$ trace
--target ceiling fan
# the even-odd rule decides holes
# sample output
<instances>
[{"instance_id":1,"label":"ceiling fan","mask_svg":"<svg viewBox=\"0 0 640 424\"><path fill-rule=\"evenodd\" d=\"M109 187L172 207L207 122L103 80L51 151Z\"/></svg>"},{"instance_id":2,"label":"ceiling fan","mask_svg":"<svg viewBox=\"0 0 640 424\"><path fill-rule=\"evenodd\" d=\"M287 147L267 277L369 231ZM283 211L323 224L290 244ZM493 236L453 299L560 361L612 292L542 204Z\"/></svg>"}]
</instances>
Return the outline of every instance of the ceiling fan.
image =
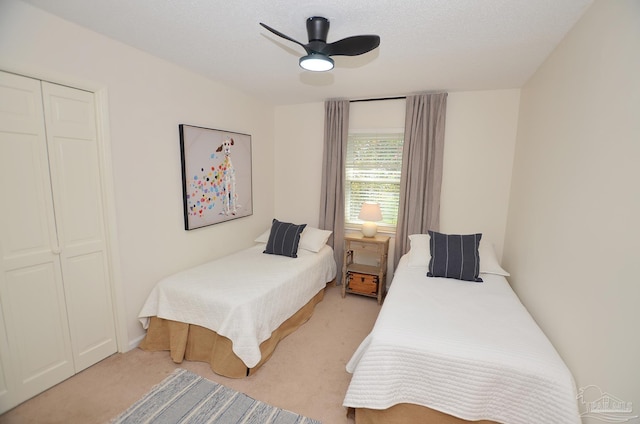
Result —
<instances>
[{"instance_id":1,"label":"ceiling fan","mask_svg":"<svg viewBox=\"0 0 640 424\"><path fill-rule=\"evenodd\" d=\"M334 66L334 61L329 57L338 55L351 56L357 56L368 52L378 47L380 43L380 37L377 35L361 35L348 37L331 43L326 42L330 24L327 18L315 16L307 19L306 24L309 42L304 44L262 23L260 25L276 35L285 39L293 42L303 47L307 54L299 60L300 66L304 69L312 71L326 71L331 70Z\"/></svg>"}]
</instances>

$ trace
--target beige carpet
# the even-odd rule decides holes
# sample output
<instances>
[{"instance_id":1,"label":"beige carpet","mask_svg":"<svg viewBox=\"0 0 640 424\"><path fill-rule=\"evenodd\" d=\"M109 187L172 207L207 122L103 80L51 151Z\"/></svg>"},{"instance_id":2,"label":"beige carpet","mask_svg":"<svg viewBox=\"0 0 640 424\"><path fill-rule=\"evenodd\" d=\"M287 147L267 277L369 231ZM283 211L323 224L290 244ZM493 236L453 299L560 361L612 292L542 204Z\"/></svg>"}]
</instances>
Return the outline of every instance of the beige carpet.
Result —
<instances>
[{"instance_id":1,"label":"beige carpet","mask_svg":"<svg viewBox=\"0 0 640 424\"><path fill-rule=\"evenodd\" d=\"M172 363L167 352L145 352L139 349L110 357L0 416L0 423L40 424L55 423L106 423L127 408L165 378L176 368L183 368L267 403L330 424L353 423L346 416L346 410L341 404L351 377L345 370L345 365L359 344L371 329L380 309L375 299L354 295L341 299L340 287L332 286L327 288L324 300L316 306L314 316L298 330L281 341L271 358L255 375L239 380L222 377L212 372L207 364L195 362Z\"/></svg>"}]
</instances>

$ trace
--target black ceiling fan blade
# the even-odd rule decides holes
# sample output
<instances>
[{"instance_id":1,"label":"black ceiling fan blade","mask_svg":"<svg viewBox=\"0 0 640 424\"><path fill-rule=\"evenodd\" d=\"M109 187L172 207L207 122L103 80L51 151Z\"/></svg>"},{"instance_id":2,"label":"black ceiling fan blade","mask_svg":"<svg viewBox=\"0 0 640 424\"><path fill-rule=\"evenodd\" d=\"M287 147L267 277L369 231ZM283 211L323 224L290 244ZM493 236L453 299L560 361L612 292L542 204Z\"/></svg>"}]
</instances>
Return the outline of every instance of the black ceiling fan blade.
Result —
<instances>
[{"instance_id":1,"label":"black ceiling fan blade","mask_svg":"<svg viewBox=\"0 0 640 424\"><path fill-rule=\"evenodd\" d=\"M331 56L337 55L354 56L366 53L378 47L380 43L380 37L376 35L359 35L345 38L328 44L323 48L322 53Z\"/></svg>"},{"instance_id":2,"label":"black ceiling fan blade","mask_svg":"<svg viewBox=\"0 0 640 424\"><path fill-rule=\"evenodd\" d=\"M293 42L303 47L307 53L311 53L311 52L308 47L308 46L290 37L272 28L263 23L260 23L260 25L274 34L280 37Z\"/></svg>"}]
</instances>

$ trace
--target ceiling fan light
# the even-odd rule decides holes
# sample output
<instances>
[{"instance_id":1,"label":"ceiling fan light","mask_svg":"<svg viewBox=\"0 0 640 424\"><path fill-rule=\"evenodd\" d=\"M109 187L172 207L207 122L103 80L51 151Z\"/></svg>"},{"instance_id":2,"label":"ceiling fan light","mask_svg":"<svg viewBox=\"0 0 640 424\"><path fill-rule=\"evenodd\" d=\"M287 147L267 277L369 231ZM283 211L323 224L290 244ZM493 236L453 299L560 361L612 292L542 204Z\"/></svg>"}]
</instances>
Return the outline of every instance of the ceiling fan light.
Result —
<instances>
[{"instance_id":1,"label":"ceiling fan light","mask_svg":"<svg viewBox=\"0 0 640 424\"><path fill-rule=\"evenodd\" d=\"M330 57L323 54L317 53L312 53L308 55L303 57L299 60L299 64L303 69L316 72L327 71L333 69L334 65L334 61Z\"/></svg>"}]
</instances>

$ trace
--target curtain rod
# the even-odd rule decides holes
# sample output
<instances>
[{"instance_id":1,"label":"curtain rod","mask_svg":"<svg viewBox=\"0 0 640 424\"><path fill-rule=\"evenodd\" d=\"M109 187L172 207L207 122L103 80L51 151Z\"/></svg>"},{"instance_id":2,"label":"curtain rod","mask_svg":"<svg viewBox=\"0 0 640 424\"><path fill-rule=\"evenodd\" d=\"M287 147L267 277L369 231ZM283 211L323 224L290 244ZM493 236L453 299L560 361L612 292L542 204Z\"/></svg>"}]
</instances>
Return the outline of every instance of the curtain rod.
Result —
<instances>
[{"instance_id":1,"label":"curtain rod","mask_svg":"<svg viewBox=\"0 0 640 424\"><path fill-rule=\"evenodd\" d=\"M394 97L374 98L369 98L363 99L351 100L349 101L350 103L359 102L378 101L389 100L406 99L406 96L396 96L398 97Z\"/></svg>"}]
</instances>

